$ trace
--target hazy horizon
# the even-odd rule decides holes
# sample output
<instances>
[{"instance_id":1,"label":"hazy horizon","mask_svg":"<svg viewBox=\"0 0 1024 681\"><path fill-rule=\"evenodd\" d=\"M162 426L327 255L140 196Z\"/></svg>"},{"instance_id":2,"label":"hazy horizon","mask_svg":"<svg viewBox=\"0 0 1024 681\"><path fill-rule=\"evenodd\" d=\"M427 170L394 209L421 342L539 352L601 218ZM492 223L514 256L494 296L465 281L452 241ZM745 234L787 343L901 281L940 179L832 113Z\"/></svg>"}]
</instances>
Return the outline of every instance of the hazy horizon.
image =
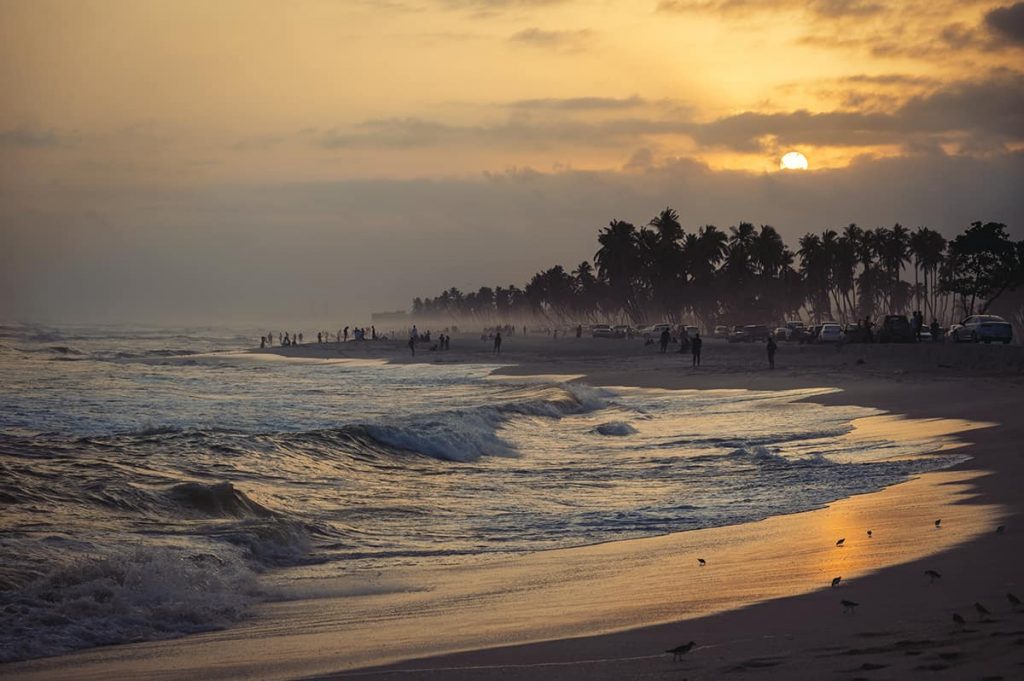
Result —
<instances>
[{"instance_id":1,"label":"hazy horizon","mask_svg":"<svg viewBox=\"0 0 1024 681\"><path fill-rule=\"evenodd\" d=\"M23 2L0 0L0 154L0 319L52 323L92 322L282 326L302 323L328 326L367 322L371 312L408 309L414 296L433 296L445 288L523 284L537 270L593 258L597 232L614 218L643 224L668 205L677 210L687 232L710 223L724 229L743 221L773 225L791 247L803 233L846 226L928 226L950 237L975 220L1004 222L1015 240L1024 237L1024 70L1024 3L917 1L888 6L855 0L738 2L724 1L450 0L269 4L241 3ZM779 157L793 149L808 156L810 171L778 171Z\"/></svg>"}]
</instances>

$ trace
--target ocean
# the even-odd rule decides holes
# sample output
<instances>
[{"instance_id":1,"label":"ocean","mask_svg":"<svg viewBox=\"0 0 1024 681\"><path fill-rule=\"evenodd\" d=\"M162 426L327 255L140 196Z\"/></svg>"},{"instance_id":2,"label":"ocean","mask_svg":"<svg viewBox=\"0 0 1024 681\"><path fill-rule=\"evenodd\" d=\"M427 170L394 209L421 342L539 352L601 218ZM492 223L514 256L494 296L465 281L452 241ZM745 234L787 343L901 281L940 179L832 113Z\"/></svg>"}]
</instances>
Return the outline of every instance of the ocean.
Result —
<instances>
[{"instance_id":1,"label":"ocean","mask_svg":"<svg viewBox=\"0 0 1024 681\"><path fill-rule=\"evenodd\" d=\"M290 359L247 351L258 343L259 330L0 326L0 662L47 656L100 645L164 638L232 626L259 601L275 597L265 576L287 579L289 571L315 565L322 576L372 574L393 567L431 566L739 523L820 507L841 498L882 488L922 472L950 466L965 457L939 450L942 440L896 441L848 437L854 420L881 413L868 407L824 406L806 400L831 388L785 391L681 391L595 387L569 378L496 376L497 364L391 364L375 361Z\"/></svg>"}]
</instances>

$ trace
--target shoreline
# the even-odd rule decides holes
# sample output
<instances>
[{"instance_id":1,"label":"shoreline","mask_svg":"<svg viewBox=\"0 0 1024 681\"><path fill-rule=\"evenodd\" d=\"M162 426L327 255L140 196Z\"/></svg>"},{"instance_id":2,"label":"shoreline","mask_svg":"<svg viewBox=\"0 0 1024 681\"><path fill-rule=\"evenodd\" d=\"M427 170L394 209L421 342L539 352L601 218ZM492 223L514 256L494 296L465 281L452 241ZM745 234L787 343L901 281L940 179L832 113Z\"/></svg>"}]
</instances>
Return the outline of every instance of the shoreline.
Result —
<instances>
[{"instance_id":1,"label":"shoreline","mask_svg":"<svg viewBox=\"0 0 1024 681\"><path fill-rule=\"evenodd\" d=\"M919 558L881 567L854 581L858 593L891 601L885 609L857 619L819 621L835 612L833 593L826 585L812 592L765 600L719 613L611 633L431 656L387 665L313 677L318 680L354 678L389 679L473 679L477 672L501 672L501 678L613 679L624 678L668 678L664 675L685 671L687 678L756 678L819 679L834 672L859 674L882 670L870 678L893 678L893 674L927 671L937 678L964 678L968 673L994 679L1021 673L1024 614L1010 610L998 588L1024 591L1024 576L1014 567L1022 557L1024 527L998 535L990 531L997 522L1013 528L1023 515L1018 492L1024 468L1014 446L1024 430L1014 422L1013 395L1021 385L996 373L983 377L952 401L947 394L936 394L934 382L962 384L971 380L964 376L944 377L911 384L900 371L894 376L851 376L847 370L824 377L816 371L755 373L702 373L683 366L681 374L666 376L660 371L632 372L624 382L622 370L569 365L558 372L581 375L584 382L598 386L624 385L668 389L739 389L768 390L836 386L841 390L802 398L822 404L849 404L879 408L887 414L922 420L988 418L992 423L956 436L970 458L942 471L931 472L871 493L848 497L806 514L821 514L860 497L887 505L889 492L949 473L968 475L968 496L954 504L998 503L1003 513L988 532ZM943 566L942 605L920 599L923 570ZM702 631L710 640L696 646L685 662L673 663L654 641L664 642L665 649L700 637ZM980 622L972 606L972 598L998 604L999 615ZM544 373L543 368L524 363L496 369L495 374L512 376ZM812 624L784 629L778 624L795 616ZM970 622L962 631L950 619L956 610ZM890 603L910 589L918 590L903 603ZM715 633L730 633L726 642L715 642ZM952 589L948 587L951 573L960 579ZM978 399L988 388L989 400ZM836 627L847 629L836 638ZM894 617L903 627L892 628ZM803 513L769 519L793 518Z\"/></svg>"},{"instance_id":2,"label":"shoreline","mask_svg":"<svg viewBox=\"0 0 1024 681\"><path fill-rule=\"evenodd\" d=\"M828 626L850 626L854 624L873 629L876 633L886 631L885 626L872 625L866 596L876 587L875 582L883 582L886 593L900 593L901 585L891 583L897 575L904 575L911 564L934 561L988 570L988 581L1013 587L1016 577L1008 568L1000 571L993 562L961 555L969 546L986 552L1012 550L1012 556L1021 556L1018 535L1024 536L1024 529L1015 534L1012 529L1020 512L1020 504L1013 493L1019 486L1021 464L1006 451L1002 457L988 457L992 449L1001 450L1006 442L1013 442L1011 431L1020 435L1021 428L1012 423L1012 395L1020 388L1015 384L998 391L1004 398L1008 388L1011 399L1000 409L990 401L976 399L978 387L972 386L969 394L952 401L947 394L939 396L930 382L887 377L824 376L818 370L780 371L774 374L739 372L693 375L689 373L665 373L664 364L672 360L678 370L679 358L640 357L650 365L645 368L631 358L617 362L620 366L595 370L591 357L584 357L575 368L571 360L559 362L558 372L551 371L553 361L525 362L505 366L495 371L498 375L584 374L586 382L596 385L633 385L641 387L720 389L738 388L755 389L773 389L832 386L840 381L843 392L810 396L806 399L822 403L851 404L876 407L913 418L959 418L971 421L992 421L994 415L1004 416L1001 425L960 435L956 439L968 442L971 460L941 471L926 474L875 492L845 498L824 508L737 525L537 553L508 561L512 563L526 563L525 575L533 570L544 576L562 566L553 564L568 557L582 561L558 579L546 584L549 589L548 598L532 604L484 601L485 606L507 614L511 610L519 620L512 622L511 631L500 627L482 636L464 652L425 656L430 653L429 645L421 643L418 655L416 645L407 646L406 652L390 658L406 660L387 667L372 667L344 653L333 640L348 631L401 637L403 630L392 621L377 621L365 626L359 621L348 623L350 628L341 630L327 623L323 632L299 635L277 636L267 617L275 616L300 617L303 605L325 605L321 599L268 605L256 618L257 622L239 625L226 630L177 639L82 652L66 656L9 665L4 671L17 678L44 678L48 672L76 678L98 678L131 672L149 678L341 678L360 676L375 678L479 678L474 671L502 669L502 678L536 678L539 669L558 668L548 678L658 678L684 670L689 674L708 674L707 678L716 678L725 666L742 667L743 659L765 657L763 633L766 625L765 613L775 613L772 618L778 618L780 606L814 614L806 620L811 623L824 614L816 609L826 597L831 601L829 591L803 590L796 597L785 594L792 585L782 584L782 593L762 593L749 604L752 596L743 591L742 580L727 589L734 600L721 604L719 609L695 619L679 620L679 611L672 611L672 604L659 606L658 589L674 582L676 566L671 562L674 552L686 552L688 541L700 541L702 532L722 535L710 543L721 546L724 535L746 535L748 542L755 542L767 525L794 526L794 519L805 515L819 520L851 508L873 507L875 512L891 512L901 498L905 500L914 494L920 499L944 499L947 519L942 540L951 540L951 544L936 554L923 543L919 548L925 552L918 556L904 551L893 562L873 568L866 564L844 566L851 583L842 585L842 594L865 602L856 617L833 618L839 606L830 604ZM560 626L536 624L536 609L547 604L548 615L578 601L586 603L595 596L577 589L582 568L596 564L614 566L610 577L597 575L597 583L603 583L604 593L615 593L633 587L637 574L647 574L655 594L647 593L650 598L644 616L648 626L623 619L614 626L585 624L574 632L562 622ZM426 595L383 596L396 607L402 599L432 612L436 619L414 620L413 624L445 627L445 611L429 599L440 591L436 588ZM796 678L792 654L784 660L771 661L745 669L732 669L734 673L757 672L760 678L771 678L772 669L784 674L784 678ZM702 639L685 663L675 663L659 651L690 639ZM461 578L473 572L475 579L507 579L520 565L509 573L489 564L461 570ZM805 564L817 555L830 555L822 550L800 546L799 542L780 532L777 536L784 553L795 548L804 551ZM948 632L949 627L931 615L909 629L929 633L929 640L937 639L933 632ZM791 631L787 641L803 642L805 650L819 646L813 626L809 631ZM714 631L748 632L747 643L715 643ZM993 546L991 529L997 518L1005 515L1012 530L998 538L1001 543ZM637 561L629 578L623 578L622 566L624 552ZM514 647L498 647L503 636L515 639L517 630L521 636ZM617 606L601 609L589 602L602 616L619 613ZM341 596L334 605L339 608L353 604L352 596ZM805 678L820 678L821 668L803 662L807 670L817 670ZM966 617L972 617L969 600L958 606ZM745 554L741 545L735 549L752 561L764 552ZM245 662L258 648L262 663ZM448 622L453 629L465 628L474 622ZM715 574L720 561L716 560L703 575ZM639 610L636 598L631 598L625 609ZM365 605L381 594L356 598ZM913 603L913 611L924 613L928 610L919 603ZM698 568L686 566L681 575L691 575ZM455 588L450 594L455 599L467 597ZM880 635L865 641L873 645L886 637ZM960 568L943 567L943 573L948 576ZM927 508L914 517L919 520L930 515ZM661 557L648 560L639 554L652 553ZM900 614L900 607L889 607L888 614ZM876 547L883 546L882 535L873 540ZM960 594L956 589L946 589L948 597ZM1009 635L1003 642L1012 647L1014 638ZM656 544L662 544L662 552L649 550ZM922 579L911 577L915 590ZM777 623L769 627L777 632L774 641L779 641ZM616 629L615 633L593 634L602 630ZM375 655L382 661L384 651L378 649ZM651 615L659 607L664 607L661 615ZM714 654L716 662L708 666L707 660ZM740 578L759 573L744 573L737 573ZM533 631L523 641L523 630ZM846 632L855 642L857 632ZM853 556L855 551L849 550L840 555ZM118 653L129 653L127 659L118 657ZM963 379L955 379L949 383L961 384ZM1024 624L1023 620L1007 627ZM999 605L987 597L994 607ZM791 648L801 647L789 642ZM952 580L945 580L943 588ZM989 659L1000 659L989 654Z\"/></svg>"}]
</instances>

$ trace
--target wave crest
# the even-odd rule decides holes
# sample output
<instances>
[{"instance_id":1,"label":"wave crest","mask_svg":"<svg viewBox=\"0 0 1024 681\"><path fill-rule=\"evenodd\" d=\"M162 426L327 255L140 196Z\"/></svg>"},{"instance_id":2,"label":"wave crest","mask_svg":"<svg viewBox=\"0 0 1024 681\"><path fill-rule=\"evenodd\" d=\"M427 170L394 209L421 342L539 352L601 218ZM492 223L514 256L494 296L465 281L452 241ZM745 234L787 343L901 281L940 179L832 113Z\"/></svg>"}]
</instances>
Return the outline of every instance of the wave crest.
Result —
<instances>
[{"instance_id":1,"label":"wave crest","mask_svg":"<svg viewBox=\"0 0 1024 681\"><path fill-rule=\"evenodd\" d=\"M240 619L258 592L253 574L242 563L209 555L197 555L163 549L139 549L125 553L74 561L42 577L18 592L0 592L0 663L64 653L88 647L162 638L221 628Z\"/></svg>"}]
</instances>

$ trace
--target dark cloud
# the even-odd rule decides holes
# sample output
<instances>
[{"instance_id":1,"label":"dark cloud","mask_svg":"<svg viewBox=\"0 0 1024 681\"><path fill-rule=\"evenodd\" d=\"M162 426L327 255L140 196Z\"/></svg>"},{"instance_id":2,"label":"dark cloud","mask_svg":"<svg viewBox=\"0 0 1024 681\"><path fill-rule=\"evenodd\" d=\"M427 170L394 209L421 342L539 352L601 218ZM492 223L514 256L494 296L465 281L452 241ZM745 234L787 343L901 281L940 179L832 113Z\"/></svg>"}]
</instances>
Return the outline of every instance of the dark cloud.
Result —
<instances>
[{"instance_id":1,"label":"dark cloud","mask_svg":"<svg viewBox=\"0 0 1024 681\"><path fill-rule=\"evenodd\" d=\"M1007 7L1003 7L992 10L985 15L985 24L998 35L1002 38L1016 45L1024 45L1024 1Z\"/></svg>"},{"instance_id":2,"label":"dark cloud","mask_svg":"<svg viewBox=\"0 0 1024 681\"><path fill-rule=\"evenodd\" d=\"M692 135L703 145L727 147L742 151L756 151L766 148L764 139L769 137L784 145L804 144L827 146L865 146L900 143L914 136L965 133L978 140L986 140L997 145L1009 141L1024 141L1024 73L999 72L980 82L962 82L926 95L913 97L891 113L848 111L816 113L802 111L768 114L749 112L730 116L696 126Z\"/></svg>"},{"instance_id":3,"label":"dark cloud","mask_svg":"<svg viewBox=\"0 0 1024 681\"><path fill-rule=\"evenodd\" d=\"M903 2L879 2L868 0L662 0L657 7L659 11L669 13L700 13L716 15L732 20L744 21L770 13L788 13L803 31L795 40L800 44L862 52L881 58L909 58L943 62L963 59L964 52L993 53L1024 41L1024 2L989 12L983 24L966 23L949 20L954 12L965 4L980 5L991 4L991 0L907 0ZM993 32L1000 36L994 40Z\"/></svg>"},{"instance_id":4,"label":"dark cloud","mask_svg":"<svg viewBox=\"0 0 1024 681\"><path fill-rule=\"evenodd\" d=\"M593 31L587 29L573 30L548 30L532 27L520 31L510 36L509 41L515 44L525 45L562 52L580 51L588 47L594 36Z\"/></svg>"},{"instance_id":5,"label":"dark cloud","mask_svg":"<svg viewBox=\"0 0 1024 681\"><path fill-rule=\"evenodd\" d=\"M519 109L541 109L563 111L584 111L629 109L647 105L648 101L635 95L630 97L624 98L596 97L551 98L519 100L511 102L508 106Z\"/></svg>"},{"instance_id":6,"label":"dark cloud","mask_svg":"<svg viewBox=\"0 0 1024 681\"><path fill-rule=\"evenodd\" d=\"M597 98L528 101L534 109L544 109L547 116L532 116L529 105L523 115L512 115L502 122L474 125L457 125L415 118L369 120L349 129L328 131L315 138L316 144L329 149L366 147L404 148L467 144L506 148L526 146L533 148L647 146L651 136L689 136L703 147L724 148L751 153L774 151L778 145L798 145L864 147L924 142L921 137L936 142L969 138L985 148L996 149L1010 142L1024 142L1024 73L997 70L978 82L965 81L909 97L887 111L844 110L817 112L802 110L771 113L745 112L708 121L697 121L666 102L635 102L649 107L639 115L590 120L575 115L598 109L612 114L635 101ZM871 103L876 106L893 101L875 98ZM878 79L886 76L855 76L851 78Z\"/></svg>"},{"instance_id":7,"label":"dark cloud","mask_svg":"<svg viewBox=\"0 0 1024 681\"><path fill-rule=\"evenodd\" d=\"M806 11L822 17L862 17L881 13L886 9L884 4L867 0L662 0L657 6L657 11L682 13L703 12L737 15L793 10Z\"/></svg>"},{"instance_id":8,"label":"dark cloud","mask_svg":"<svg viewBox=\"0 0 1024 681\"><path fill-rule=\"evenodd\" d=\"M941 82L936 79L928 76L904 74L856 74L843 77L838 80L843 83L891 86L936 86Z\"/></svg>"}]
</instances>

